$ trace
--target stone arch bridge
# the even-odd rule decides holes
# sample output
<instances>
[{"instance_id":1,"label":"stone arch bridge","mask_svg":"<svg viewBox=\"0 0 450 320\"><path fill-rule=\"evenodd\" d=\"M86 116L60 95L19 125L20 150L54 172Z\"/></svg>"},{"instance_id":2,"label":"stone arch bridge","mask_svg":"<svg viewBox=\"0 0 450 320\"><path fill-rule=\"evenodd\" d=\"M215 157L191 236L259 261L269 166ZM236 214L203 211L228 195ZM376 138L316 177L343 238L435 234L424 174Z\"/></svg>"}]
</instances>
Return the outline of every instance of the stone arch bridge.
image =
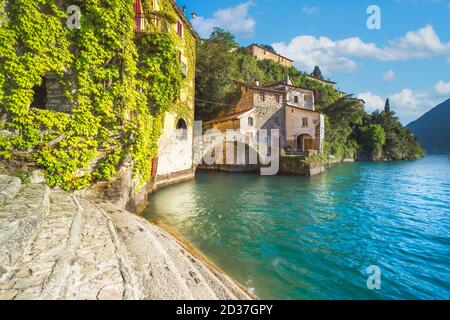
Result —
<instances>
[{"instance_id":1,"label":"stone arch bridge","mask_svg":"<svg viewBox=\"0 0 450 320\"><path fill-rule=\"evenodd\" d=\"M232 131L225 133L218 131L213 132L208 132L202 135L196 135L194 139L194 163L196 167L207 169L219 169L227 171L255 171L269 164L274 161L274 155L278 155L277 162L279 158L279 152L272 152L272 148L279 150L278 139L274 137L275 143L271 146L265 141L269 140L264 138L251 138L237 131Z\"/></svg>"}]
</instances>

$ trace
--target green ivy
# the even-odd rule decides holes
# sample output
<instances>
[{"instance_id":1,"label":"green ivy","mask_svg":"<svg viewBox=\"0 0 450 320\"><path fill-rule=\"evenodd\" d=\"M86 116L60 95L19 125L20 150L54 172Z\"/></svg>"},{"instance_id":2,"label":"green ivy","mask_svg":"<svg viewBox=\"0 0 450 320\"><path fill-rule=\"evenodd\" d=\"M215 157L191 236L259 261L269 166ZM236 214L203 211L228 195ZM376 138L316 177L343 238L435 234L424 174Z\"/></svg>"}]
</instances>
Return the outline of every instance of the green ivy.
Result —
<instances>
[{"instance_id":1,"label":"green ivy","mask_svg":"<svg viewBox=\"0 0 450 320\"><path fill-rule=\"evenodd\" d=\"M64 8L57 6L54 0L6 0L6 11L8 19L0 26L0 113L7 116L0 128L13 134L0 134L0 157L7 159L11 157L27 155L27 161L32 161L45 172L47 183L51 186L60 186L67 190L81 189L95 181L108 179L116 174L116 170L131 154L135 177L141 184L149 179L151 171L151 159L157 155L157 143L162 131L164 112L177 108L181 83L180 67L177 56L177 42L170 33L144 32L136 36L134 30L133 0L82 0L70 2L81 7L82 14L82 27L71 31L64 25L68 17ZM47 72L55 72L66 91L66 96L74 107L71 114L33 108L33 88L40 85Z\"/></svg>"}]
</instances>

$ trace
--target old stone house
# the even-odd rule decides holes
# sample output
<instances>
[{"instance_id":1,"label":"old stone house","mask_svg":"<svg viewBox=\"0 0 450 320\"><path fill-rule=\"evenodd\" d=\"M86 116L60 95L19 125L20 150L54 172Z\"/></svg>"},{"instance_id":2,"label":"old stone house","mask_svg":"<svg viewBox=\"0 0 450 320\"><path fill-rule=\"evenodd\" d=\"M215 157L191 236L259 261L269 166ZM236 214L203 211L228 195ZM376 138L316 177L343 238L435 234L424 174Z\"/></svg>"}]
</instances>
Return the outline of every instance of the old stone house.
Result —
<instances>
[{"instance_id":1,"label":"old stone house","mask_svg":"<svg viewBox=\"0 0 450 320\"><path fill-rule=\"evenodd\" d=\"M232 111L208 122L204 125L224 132L229 129L237 130L250 138L256 137L259 129L278 129L280 133L280 146L291 153L309 154L323 152L323 147L325 128L325 116L315 110L314 94L312 90L293 85L289 77L285 80L269 85L250 84L236 81L236 85L240 88L242 96L240 100Z\"/></svg>"},{"instance_id":2,"label":"old stone house","mask_svg":"<svg viewBox=\"0 0 450 320\"><path fill-rule=\"evenodd\" d=\"M293 60L292 60L281 55L273 52L263 47L256 44L251 44L248 48L250 51L252 56L256 58L258 60L271 60L280 64L286 67L292 67L293 65Z\"/></svg>"}]
</instances>

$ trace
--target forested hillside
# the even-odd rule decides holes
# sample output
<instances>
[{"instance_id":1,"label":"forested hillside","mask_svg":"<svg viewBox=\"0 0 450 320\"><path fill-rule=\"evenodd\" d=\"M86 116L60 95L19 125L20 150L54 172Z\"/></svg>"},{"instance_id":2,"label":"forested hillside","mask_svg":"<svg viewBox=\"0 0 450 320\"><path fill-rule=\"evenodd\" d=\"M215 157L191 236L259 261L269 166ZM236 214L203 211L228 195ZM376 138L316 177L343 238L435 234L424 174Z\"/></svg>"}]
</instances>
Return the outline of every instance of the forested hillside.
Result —
<instances>
[{"instance_id":1,"label":"forested hillside","mask_svg":"<svg viewBox=\"0 0 450 320\"><path fill-rule=\"evenodd\" d=\"M409 128L415 133L428 153L435 154L450 154L450 99L447 99L446 101L440 104L425 114L417 120L406 126Z\"/></svg>"},{"instance_id":2,"label":"forested hillside","mask_svg":"<svg viewBox=\"0 0 450 320\"><path fill-rule=\"evenodd\" d=\"M364 160L394 160L419 158L425 153L410 131L402 126L395 114L390 109L388 102L384 112L375 112L372 116L365 112L363 102L349 95L344 96L331 86L322 84L307 77L307 74L294 67L288 68L270 60L258 61L252 57L246 48L239 46L232 34L223 30L216 28L208 39L199 40L197 47L196 94L196 120L209 120L221 114L229 111L240 98L240 93L234 84L234 80L239 80L250 83L257 81L266 84L282 80L289 76L295 85L301 85L309 88L315 92L316 109L326 115L326 154L330 154L339 159L350 157L357 157ZM320 67L316 67L314 71L315 76L321 77Z\"/></svg>"}]
</instances>

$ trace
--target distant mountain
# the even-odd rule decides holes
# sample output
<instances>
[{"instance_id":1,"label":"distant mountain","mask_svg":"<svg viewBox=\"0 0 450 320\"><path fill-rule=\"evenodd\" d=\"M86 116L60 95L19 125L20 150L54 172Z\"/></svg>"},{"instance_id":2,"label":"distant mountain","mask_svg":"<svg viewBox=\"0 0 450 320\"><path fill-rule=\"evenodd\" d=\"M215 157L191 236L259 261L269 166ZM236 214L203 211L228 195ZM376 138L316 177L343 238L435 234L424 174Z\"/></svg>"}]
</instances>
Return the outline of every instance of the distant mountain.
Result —
<instances>
[{"instance_id":1,"label":"distant mountain","mask_svg":"<svg viewBox=\"0 0 450 320\"><path fill-rule=\"evenodd\" d=\"M450 99L448 99L431 110L415 121L407 125L418 138L426 150L430 154L450 154Z\"/></svg>"}]
</instances>

